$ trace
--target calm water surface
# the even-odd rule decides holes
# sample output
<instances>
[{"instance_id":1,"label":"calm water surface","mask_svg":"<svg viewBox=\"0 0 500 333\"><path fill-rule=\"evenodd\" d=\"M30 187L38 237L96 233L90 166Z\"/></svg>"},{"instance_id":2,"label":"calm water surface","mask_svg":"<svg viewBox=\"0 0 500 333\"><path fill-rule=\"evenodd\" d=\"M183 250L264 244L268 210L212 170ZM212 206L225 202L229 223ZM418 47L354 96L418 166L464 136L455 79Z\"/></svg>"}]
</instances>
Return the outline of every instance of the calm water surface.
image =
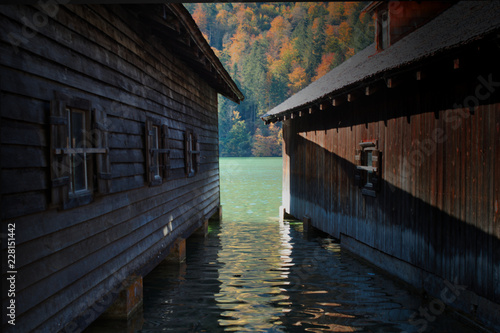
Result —
<instances>
[{"instance_id":1,"label":"calm water surface","mask_svg":"<svg viewBox=\"0 0 500 333\"><path fill-rule=\"evenodd\" d=\"M187 245L187 261L180 265L161 265L144 279L144 321L139 332L476 332L456 320L454 315L421 298L371 266L342 251L332 239L320 234L304 234L301 223L291 221L279 224L278 209L281 203L281 158L221 158L221 199L223 207L223 222L210 224L208 238L189 238ZM426 312L428 319L419 314Z\"/></svg>"}]
</instances>

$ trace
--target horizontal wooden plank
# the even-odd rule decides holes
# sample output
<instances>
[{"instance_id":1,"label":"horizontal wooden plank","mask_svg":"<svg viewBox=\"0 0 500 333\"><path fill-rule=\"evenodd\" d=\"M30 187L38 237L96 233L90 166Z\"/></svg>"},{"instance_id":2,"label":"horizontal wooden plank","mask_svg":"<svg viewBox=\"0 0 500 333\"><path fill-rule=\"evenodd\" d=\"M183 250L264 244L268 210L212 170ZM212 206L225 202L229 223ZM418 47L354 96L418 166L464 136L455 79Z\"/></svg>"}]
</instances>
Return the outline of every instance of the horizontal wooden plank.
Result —
<instances>
[{"instance_id":1,"label":"horizontal wooden plank","mask_svg":"<svg viewBox=\"0 0 500 333\"><path fill-rule=\"evenodd\" d=\"M202 208L202 211L207 212L211 211L219 205L217 187L212 195L204 194L203 198L205 198L203 202L201 201L198 202L198 196L194 197L194 201L192 201L193 207L196 212L195 216L197 217L197 220L202 220L208 217L208 215L203 216L198 214L200 212L200 208ZM38 276L42 275L43 271L49 269L54 269L55 266L59 265L60 260L55 260L55 256L57 256L57 253L55 253L49 265L45 264L41 264L41 266L33 269L37 271L37 274L33 274L33 276ZM150 230L141 231L137 230L132 233L127 231L134 229L130 227L124 227L120 226L117 230L121 230L126 235L132 235L136 236L142 234L144 238L143 240L149 238L152 233ZM182 216L188 214L188 210L182 209L181 208L180 212L184 212L176 218L176 223L173 224L174 228L174 232L178 229L183 225L178 223ZM88 238L82 243L78 245L83 249L87 249L89 251L93 251L95 248L95 244L87 244ZM69 251L71 251L73 260L70 260L71 265L76 262L75 254L81 253L74 247ZM82 263L90 265L96 262L96 260L90 258ZM48 294L46 289L45 292L40 292L40 299L46 298ZM103 244L108 244L109 237L103 234L104 240ZM26 295L31 300L36 299L32 293ZM164 232L163 231L165 224L161 224L158 231ZM168 212L167 213L168 216L176 216L176 213ZM142 229L144 229L145 223L139 221ZM189 202L185 197L180 199L183 202ZM49 284L56 289L58 284ZM108 251L105 253L117 253L116 249L115 251ZM75 272L76 276L81 277L81 272L79 273ZM38 288L34 287L36 292L41 290ZM135 246L130 246L129 249L137 248ZM206 202L206 198L210 198L210 202ZM64 260L64 258L68 258L68 256L63 256L61 260ZM67 265L61 264L61 267L68 267ZM179 197L174 199L179 201ZM158 218L154 220L158 222ZM63 280L65 281L68 279L64 278ZM95 241L95 239L90 241L91 242ZM193 195L188 193L187 195ZM207 207L208 204L211 207ZM159 207L154 208L158 209Z\"/></svg>"},{"instance_id":2,"label":"horizontal wooden plank","mask_svg":"<svg viewBox=\"0 0 500 333\"><path fill-rule=\"evenodd\" d=\"M42 58L37 57L32 53L37 52L36 48L38 44L33 44L28 50L31 54L21 53L15 57L0 57L3 62L8 63L18 69L27 70L31 73L55 80L59 82L65 82L70 85L74 81L73 87L83 86L90 87L87 82L89 80L83 76L78 77L77 73L89 75L94 75L99 74L96 78L107 83L108 90L115 92L107 96L119 96L119 91L114 90L110 87L115 87L121 89L122 98L119 99L125 101L130 86L134 87L133 92L143 98L158 102L164 107L166 107L174 113L181 109L182 113L191 117L198 118L201 124L206 124L213 123L213 116L208 118L204 115L206 107L198 108L192 105L188 105L182 96L178 95L179 102L174 99L174 96L167 96L158 94L159 91L167 91L162 86L152 90L153 85L164 86L160 78L154 79L150 78L147 82L133 82L127 77L120 74L124 71L124 67L116 72L108 68L108 66L100 66L98 71L95 71L96 65L91 54L74 59L62 56L64 53L64 47L47 39L39 45L49 44L54 51L48 54L44 54L45 57L58 57L49 59L57 63L63 65L66 71L71 71L68 73L64 73L53 68L55 63L43 61ZM0 43L0 53L7 55L7 49L10 45ZM137 79L144 78L144 75L135 75ZM30 64L28 69L25 65L27 61ZM100 95L99 91L95 90L94 93ZM92 69L94 73L86 73ZM100 86L97 82L92 86ZM33 66L38 63L42 66ZM99 48L96 44L93 48ZM197 109L196 113L192 109ZM176 83L170 83L171 86Z\"/></svg>"},{"instance_id":3,"label":"horizontal wooden plank","mask_svg":"<svg viewBox=\"0 0 500 333\"><path fill-rule=\"evenodd\" d=\"M140 122L127 119L123 118L117 118L116 116L112 116L107 119L109 124L108 131L112 133L114 132L119 133L125 133L139 136L144 134L144 122Z\"/></svg>"},{"instance_id":4,"label":"horizontal wooden plank","mask_svg":"<svg viewBox=\"0 0 500 333\"><path fill-rule=\"evenodd\" d=\"M126 177L122 177L118 178L112 180L111 189L111 193L117 193L131 190L136 189L143 187L147 185L146 181L145 174L141 174L143 175L138 175Z\"/></svg>"},{"instance_id":5,"label":"horizontal wooden plank","mask_svg":"<svg viewBox=\"0 0 500 333\"><path fill-rule=\"evenodd\" d=\"M112 166L112 177L113 179L133 176L139 175L143 177L144 177L145 171L145 165L142 163L113 163Z\"/></svg>"},{"instance_id":6,"label":"horizontal wooden plank","mask_svg":"<svg viewBox=\"0 0 500 333\"><path fill-rule=\"evenodd\" d=\"M147 73L153 73L157 72L162 75L175 82L181 82L183 90L178 90L177 92L191 98L195 97L194 101L206 108L207 101L216 101L213 90L209 89L200 89L198 82L200 78L185 75L183 59L177 59L164 51L169 49L169 45L165 48L161 46L163 41L158 42L150 35L138 34L137 31L143 31L142 26L145 22L139 22L135 20L136 16L132 16L119 6L91 6L91 11L97 14L93 17L85 14L86 7L78 6L80 7L69 7L76 13L111 38L116 40L125 48L131 50L135 53L135 57L144 61L147 65L143 64L139 65L139 68L147 67L152 69ZM216 111L216 104L208 104L213 106ZM119 17L123 20L116 20L115 16Z\"/></svg>"},{"instance_id":7,"label":"horizontal wooden plank","mask_svg":"<svg viewBox=\"0 0 500 333\"><path fill-rule=\"evenodd\" d=\"M110 149L110 159L111 163L144 163L144 156L145 152L141 149L132 149L126 148L128 149Z\"/></svg>"},{"instance_id":8,"label":"horizontal wooden plank","mask_svg":"<svg viewBox=\"0 0 500 333\"><path fill-rule=\"evenodd\" d=\"M169 222L173 230L177 229L194 215L201 211L196 206L203 205L204 201L218 193L218 188L212 186L212 190L200 191L196 189L189 191L182 196L177 196L172 201L165 204L155 204L151 211L144 211L134 219L126 218L125 223L121 223L93 237L88 237L73 246L58 251L26 267L17 268L19 273L26 276L26 280L19 284L18 300L23 300L27 308L28 308L56 293L61 288L65 287L64 283L70 284L82 277L82 272L90 272L119 253L126 251L134 252L135 245L139 242L146 240L151 243L160 241L163 235L159 234ZM37 284L46 282L35 282L41 277L46 277L50 280L59 281L59 283L48 283L52 287L37 288ZM108 247L108 251L97 251ZM91 220L86 224L91 226ZM24 284L30 285L24 289ZM77 261L84 258L87 260Z\"/></svg>"},{"instance_id":9,"label":"horizontal wooden plank","mask_svg":"<svg viewBox=\"0 0 500 333\"><path fill-rule=\"evenodd\" d=\"M43 190L47 190L48 186L47 182L48 178L48 169L43 168L35 169L5 169L1 171L1 182L2 186L1 191L2 194L10 194L28 192Z\"/></svg>"},{"instance_id":10,"label":"horizontal wooden plank","mask_svg":"<svg viewBox=\"0 0 500 333\"><path fill-rule=\"evenodd\" d=\"M76 304L80 298L89 301L110 289L95 290L115 272L121 272L123 278L156 258L158 252L176 237L194 226L219 204L219 174L217 168L199 172L195 177L186 178L181 167L159 188L144 186L144 146L143 123L147 117L156 117L182 134L186 127L195 129L207 151L216 152L217 126L216 94L207 84L199 82L197 74L189 70L161 47L135 34L127 35L126 24L115 19L113 11L101 11L103 7L61 7L57 18L61 23L50 21L28 45L21 45L22 54L12 57L9 43L5 41L5 32L23 28L17 13L31 18L38 9L30 6L14 13L12 7L0 9L5 15L13 15L12 20L2 16L0 55L2 66L1 86L7 89L2 93L9 98L9 106L15 106L18 99L24 105L20 112L27 117L15 115L4 117L8 122L22 125L9 127L12 133L2 127L2 166L2 184L9 181L7 189L2 188L2 205L14 198L24 207L16 210L25 214L33 213L30 204L44 210L43 214L24 216L5 215L3 207L1 215L16 223L21 232L17 240L18 250L27 260L20 265L20 273L27 278L20 279L18 299L22 306L18 315L25 331L41 330L56 331L61 328L40 326L42 318L51 318L60 323L72 319L75 314L86 309ZM96 195L93 203L62 212L47 207L48 193L48 137L46 121L49 103L54 97L54 91L90 100L93 106L108 113L110 157L112 172L116 176L111 185L114 194ZM162 229L171 214L175 216L174 229L167 240ZM15 191L29 191L20 198L10 192L19 177L25 177ZM179 136L177 154L183 155L182 138ZM94 293L82 297L71 288ZM32 174L22 174L26 167L43 168L31 170ZM27 135L15 136L23 131L23 126L34 128L26 129ZM20 311L25 307L33 310L27 313ZM73 49L68 56L67 46ZM105 266L111 269L98 269Z\"/></svg>"},{"instance_id":11,"label":"horizontal wooden plank","mask_svg":"<svg viewBox=\"0 0 500 333\"><path fill-rule=\"evenodd\" d=\"M198 181L218 181L220 172L216 169L203 173L200 177L195 179L185 177L184 171L179 178L174 174L163 186L149 187L145 186L126 193L120 193L108 195L100 198L96 198L95 202L87 206L75 208L71 211L64 211L50 210L37 218L39 223L33 224L30 217L21 217L12 221L16 223L23 231L16 240L18 246L25 242L83 223L87 220L94 219L125 207L127 207L132 203L147 200L152 197L178 190L186 186L202 186ZM88 209L92 206L92 210Z\"/></svg>"},{"instance_id":12,"label":"horizontal wooden plank","mask_svg":"<svg viewBox=\"0 0 500 333\"><path fill-rule=\"evenodd\" d=\"M108 137L109 147L111 149L115 148L128 149L144 149L145 144L145 140L143 136L126 134L111 133Z\"/></svg>"},{"instance_id":13,"label":"horizontal wooden plank","mask_svg":"<svg viewBox=\"0 0 500 333\"><path fill-rule=\"evenodd\" d=\"M56 322L67 322L72 319L74 315L73 310L80 308L81 312L88 306L92 305L93 300L101 298L105 292L112 290L123 280L127 277L130 271L138 271L150 260L148 255L134 257L131 261L128 253L122 253L106 263L108 267L115 268L106 272L102 270L95 270L75 283L74 287L86 294L86 297L79 297L83 304L78 303L78 298L74 299L77 295L68 291L69 295L59 294L54 297L47 300L40 306L23 318L31 325L26 330L36 326L37 322L32 320L42 317L47 316L46 312L53 313L63 302L61 301L67 301L67 296L74 300L75 303L81 304L70 310L68 307L53 315L59 320ZM168 246L167 238L166 241L157 243L147 247L148 243L142 242L137 244L136 249L143 253L152 253L155 255ZM185 223L183 227L175 230L169 235L169 242L171 242L181 235L190 228L190 223ZM153 256L152 260L159 262L160 258L156 258ZM56 331L58 326L53 326ZM163 233L161 228L158 232ZM192 221L193 224L197 221ZM92 288L93 284L96 287Z\"/></svg>"},{"instance_id":14,"label":"horizontal wooden plank","mask_svg":"<svg viewBox=\"0 0 500 333\"><path fill-rule=\"evenodd\" d=\"M18 60L13 61L22 67L26 62L43 61L37 66L31 67L25 72L9 68L4 68L5 75L0 76L0 83L7 92L40 99L50 100L54 98L53 91L62 91L68 95L81 98L88 99L90 94L95 95L91 102L105 109L109 115L145 122L146 114L139 111L148 111L150 116L164 116L167 102L161 98L157 101L149 100L110 85L103 85L85 75L75 72L69 72L53 63L45 62L41 59L23 56ZM216 133L217 124L210 124L199 119L192 110L182 108L177 113L173 111L168 114L184 126L199 128ZM129 107L113 108L116 102L108 99L112 96L118 96L121 102ZM81 87L87 87L86 91L81 91ZM0 42L0 52L3 44ZM66 82L61 86L60 82ZM101 99L96 102L97 98Z\"/></svg>"},{"instance_id":15,"label":"horizontal wooden plank","mask_svg":"<svg viewBox=\"0 0 500 333\"><path fill-rule=\"evenodd\" d=\"M32 146L46 146L47 144L46 139L47 135L45 127L38 124L31 124L26 122L14 121L6 119L3 119L1 125L0 136L0 140L2 144L10 144Z\"/></svg>"},{"instance_id":16,"label":"horizontal wooden plank","mask_svg":"<svg viewBox=\"0 0 500 333\"><path fill-rule=\"evenodd\" d=\"M49 101L38 100L23 96L11 94L4 91L2 93L2 104L0 108L2 118L23 121L38 124L45 124L49 113L50 105Z\"/></svg>"},{"instance_id":17,"label":"horizontal wooden plank","mask_svg":"<svg viewBox=\"0 0 500 333\"><path fill-rule=\"evenodd\" d=\"M2 145L0 148L2 158L1 162L2 164L2 168L10 169L19 168L39 168L48 166L47 155L47 151L41 147L22 146L14 145Z\"/></svg>"},{"instance_id":18,"label":"horizontal wooden plank","mask_svg":"<svg viewBox=\"0 0 500 333\"><path fill-rule=\"evenodd\" d=\"M57 155L62 155L69 154L67 155L84 154L107 154L109 150L108 148L55 148L57 149L53 149L54 154Z\"/></svg>"},{"instance_id":19,"label":"horizontal wooden plank","mask_svg":"<svg viewBox=\"0 0 500 333\"><path fill-rule=\"evenodd\" d=\"M2 195L1 206L1 216L2 220L7 220L25 215L27 215L45 211L48 206L47 197L45 192L35 191L37 192L26 192L19 194L8 194Z\"/></svg>"},{"instance_id":20,"label":"horizontal wooden plank","mask_svg":"<svg viewBox=\"0 0 500 333\"><path fill-rule=\"evenodd\" d=\"M176 58L157 45L153 48L147 43L143 36L137 35L137 32L131 29L130 16L126 25L112 16L117 15L115 11L124 12L120 7L115 7L111 13L109 9L102 6L95 6L91 9L84 6L71 6L67 8L77 15L77 19L81 18L82 24L75 27L78 32L84 36L87 34L87 29L98 28L94 37L99 45L103 45L112 51L118 49L118 53L121 49L128 50L129 53L119 52L127 56L127 61L145 70L150 74L162 75L170 81L177 84L181 81L183 89L177 89L177 92L186 96L197 86L195 80L190 80L189 77L185 77L185 73ZM200 90L196 89L198 93L193 96L199 99L206 98L209 96L199 96ZM117 41L117 45L109 44L109 40L113 40ZM60 18L63 20L76 19L67 17ZM106 17L113 17L110 22ZM104 35L101 40L99 35ZM136 60L141 60L139 65ZM129 66L124 70L130 70ZM89 23L86 27L84 22Z\"/></svg>"},{"instance_id":21,"label":"horizontal wooden plank","mask_svg":"<svg viewBox=\"0 0 500 333\"><path fill-rule=\"evenodd\" d=\"M109 38L105 38L99 39L102 32L90 25L84 26L85 21L75 16L71 18L66 14L67 10L62 8L58 15L58 20L62 22L65 18L69 24L70 19L74 29L82 29L80 37L73 31L49 19L49 23L58 27L57 36L53 36L60 42L56 44L47 38L45 42L55 52L45 55L48 57L53 57L64 54L59 48L63 49L70 46L73 50L82 52L81 56L86 57L91 59L100 58L106 67L114 65L118 67L114 68L117 72L132 73L138 79L139 70L133 66L123 64L116 61L110 61L109 56L107 59L104 53L112 54L110 51L116 51L116 44L113 44L113 40ZM75 59L51 59L72 68L70 65L77 66L82 65L81 58L74 57ZM21 30L22 26L21 22L17 21L17 26L12 23L12 26L8 26L10 22L8 21L5 28L9 31ZM35 9L25 8L20 8L21 14L30 17L36 13ZM41 46L44 44L39 44L32 40L31 45L32 52L41 53ZM39 33L38 39L41 39L43 35L49 36L51 29L42 29ZM130 50L122 47L120 51L120 55L132 54ZM98 52L104 44L111 50L107 52ZM89 34L98 40L87 41L87 37L91 30L95 34ZM60 45L59 43L67 42L69 38L72 44ZM68 62L71 60L75 61L72 65ZM139 46L138 49L144 49ZM77 25L80 21L81 25Z\"/></svg>"}]
</instances>

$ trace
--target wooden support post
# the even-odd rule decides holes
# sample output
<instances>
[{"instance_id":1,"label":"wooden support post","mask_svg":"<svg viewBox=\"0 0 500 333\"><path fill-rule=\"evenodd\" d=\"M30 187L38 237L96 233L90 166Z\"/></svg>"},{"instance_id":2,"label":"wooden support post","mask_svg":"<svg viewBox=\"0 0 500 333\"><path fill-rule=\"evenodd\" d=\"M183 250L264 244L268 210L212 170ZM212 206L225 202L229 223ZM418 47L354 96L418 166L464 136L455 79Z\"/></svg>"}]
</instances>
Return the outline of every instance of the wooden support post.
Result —
<instances>
[{"instance_id":1,"label":"wooden support post","mask_svg":"<svg viewBox=\"0 0 500 333\"><path fill-rule=\"evenodd\" d=\"M164 260L165 263L181 263L185 261L186 257L186 240L183 238L178 238L174 243L173 247L168 255Z\"/></svg>"},{"instance_id":2,"label":"wooden support post","mask_svg":"<svg viewBox=\"0 0 500 333\"><path fill-rule=\"evenodd\" d=\"M294 217L286 212L286 210L285 206L280 206L279 211L279 216L280 222L282 222L286 219L294 219L295 221L295 217Z\"/></svg>"},{"instance_id":3,"label":"wooden support post","mask_svg":"<svg viewBox=\"0 0 500 333\"><path fill-rule=\"evenodd\" d=\"M203 220L201 227L200 227L194 231L192 236L203 237L207 237L208 235L208 225L209 221L208 219L204 221Z\"/></svg>"},{"instance_id":4,"label":"wooden support post","mask_svg":"<svg viewBox=\"0 0 500 333\"><path fill-rule=\"evenodd\" d=\"M143 280L142 276L135 276L135 275L128 278L124 283L122 288L119 293L118 299L105 311L102 317L106 319L129 319L131 318L142 309L143 301Z\"/></svg>"},{"instance_id":5,"label":"wooden support post","mask_svg":"<svg viewBox=\"0 0 500 333\"><path fill-rule=\"evenodd\" d=\"M312 231L311 218L308 216L304 216L303 219L303 229L304 233L308 233L308 232Z\"/></svg>"},{"instance_id":6,"label":"wooden support post","mask_svg":"<svg viewBox=\"0 0 500 333\"><path fill-rule=\"evenodd\" d=\"M220 222L222 219L222 205L219 205L216 212L209 218L209 221L213 221Z\"/></svg>"}]
</instances>

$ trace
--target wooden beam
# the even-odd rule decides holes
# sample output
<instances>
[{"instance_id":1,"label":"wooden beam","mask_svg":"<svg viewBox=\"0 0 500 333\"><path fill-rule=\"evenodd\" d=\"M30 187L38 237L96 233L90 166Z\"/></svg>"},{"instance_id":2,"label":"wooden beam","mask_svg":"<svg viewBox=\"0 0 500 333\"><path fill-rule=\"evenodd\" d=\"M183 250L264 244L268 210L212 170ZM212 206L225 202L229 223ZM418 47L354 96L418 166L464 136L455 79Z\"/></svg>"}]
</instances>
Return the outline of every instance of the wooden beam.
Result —
<instances>
[{"instance_id":1,"label":"wooden beam","mask_svg":"<svg viewBox=\"0 0 500 333\"><path fill-rule=\"evenodd\" d=\"M335 107L339 106L345 101L341 98L337 98L339 97L335 98L332 101L332 105Z\"/></svg>"},{"instance_id":2,"label":"wooden beam","mask_svg":"<svg viewBox=\"0 0 500 333\"><path fill-rule=\"evenodd\" d=\"M349 102L353 102L359 99L359 98L361 94L357 91L354 91L347 94L347 101Z\"/></svg>"},{"instance_id":3,"label":"wooden beam","mask_svg":"<svg viewBox=\"0 0 500 333\"><path fill-rule=\"evenodd\" d=\"M387 78L386 81L387 88L391 89L397 87L400 83L401 81L397 79L393 78Z\"/></svg>"},{"instance_id":4,"label":"wooden beam","mask_svg":"<svg viewBox=\"0 0 500 333\"><path fill-rule=\"evenodd\" d=\"M365 89L365 94L366 96L370 96L376 93L379 89L378 87L371 85L373 86L367 86Z\"/></svg>"},{"instance_id":5,"label":"wooden beam","mask_svg":"<svg viewBox=\"0 0 500 333\"><path fill-rule=\"evenodd\" d=\"M420 70L418 71L416 71L415 77L417 81L420 81L424 79L425 78L425 74Z\"/></svg>"}]
</instances>

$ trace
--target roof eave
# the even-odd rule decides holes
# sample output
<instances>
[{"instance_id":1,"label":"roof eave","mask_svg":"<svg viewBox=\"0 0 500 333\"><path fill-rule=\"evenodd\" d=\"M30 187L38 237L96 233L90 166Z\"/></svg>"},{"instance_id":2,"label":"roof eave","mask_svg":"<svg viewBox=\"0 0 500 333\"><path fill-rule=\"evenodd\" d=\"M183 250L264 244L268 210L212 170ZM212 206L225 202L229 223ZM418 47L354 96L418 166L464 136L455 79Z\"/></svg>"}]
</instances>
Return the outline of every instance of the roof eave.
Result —
<instances>
[{"instance_id":1,"label":"roof eave","mask_svg":"<svg viewBox=\"0 0 500 333\"><path fill-rule=\"evenodd\" d=\"M218 91L224 96L237 103L239 103L244 100L244 96L230 76L202 34L191 15L181 3L165 3L164 5L179 17L181 22L184 26L197 46L203 53L215 69L219 77L221 78L228 89L224 91Z\"/></svg>"}]
</instances>

